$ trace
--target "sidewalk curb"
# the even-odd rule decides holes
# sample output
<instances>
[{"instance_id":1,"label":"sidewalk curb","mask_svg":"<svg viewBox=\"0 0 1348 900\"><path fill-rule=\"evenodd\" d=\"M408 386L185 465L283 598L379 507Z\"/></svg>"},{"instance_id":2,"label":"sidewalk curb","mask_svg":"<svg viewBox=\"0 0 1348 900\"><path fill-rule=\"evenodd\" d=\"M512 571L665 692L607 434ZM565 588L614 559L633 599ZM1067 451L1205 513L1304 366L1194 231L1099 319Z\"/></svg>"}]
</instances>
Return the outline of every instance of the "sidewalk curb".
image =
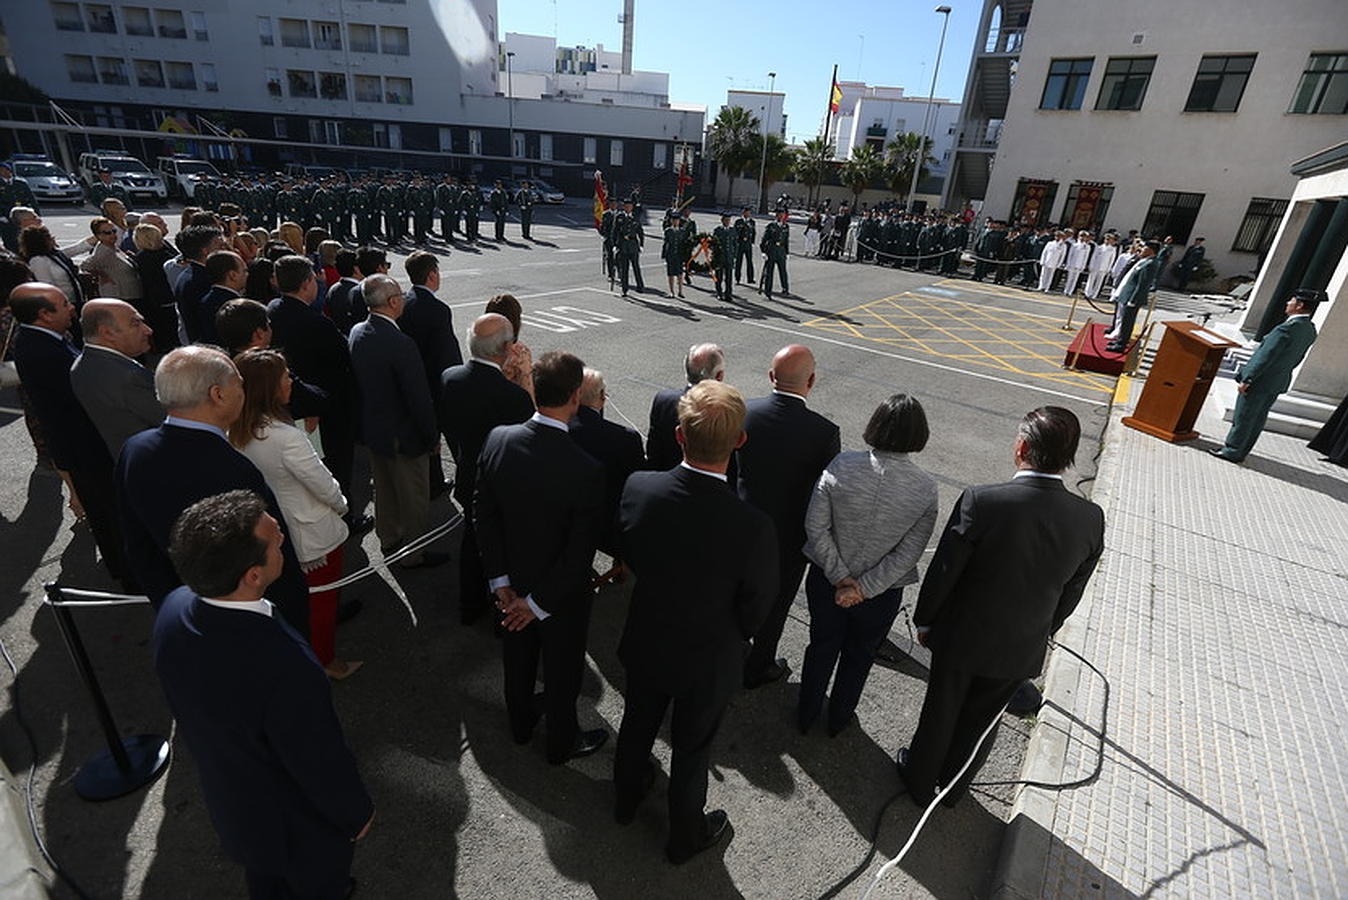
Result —
<instances>
[{"instance_id":1,"label":"sidewalk curb","mask_svg":"<svg viewBox=\"0 0 1348 900\"><path fill-rule=\"evenodd\" d=\"M15 900L45 900L49 895L48 890L54 876L41 856L29 827L26 810L24 791L19 780L12 775L4 761L0 759L0 895Z\"/></svg>"},{"instance_id":2,"label":"sidewalk curb","mask_svg":"<svg viewBox=\"0 0 1348 900\"><path fill-rule=\"evenodd\" d=\"M988 893L992 900L1023 900L1051 896L1048 867L1057 803L1057 792L1023 786L1015 798ZM1067 739L1071 724L1067 711L1075 706L1074 695L1084 679L1099 678L1072 655L1054 652L1050 657L1045 676L1044 703L1032 732L1020 776L1021 780L1056 783L1087 777L1089 771L1065 772ZM1125 405L1114 401L1108 413L1091 499L1104 510L1107 529L1119 481L1117 474L1119 449L1128 430L1120 421L1128 411ZM1083 645L1091 608L1106 583L1098 569L1077 609L1054 638L1058 643L1076 649ZM1098 728L1100 712L1093 710L1087 724Z\"/></svg>"}]
</instances>

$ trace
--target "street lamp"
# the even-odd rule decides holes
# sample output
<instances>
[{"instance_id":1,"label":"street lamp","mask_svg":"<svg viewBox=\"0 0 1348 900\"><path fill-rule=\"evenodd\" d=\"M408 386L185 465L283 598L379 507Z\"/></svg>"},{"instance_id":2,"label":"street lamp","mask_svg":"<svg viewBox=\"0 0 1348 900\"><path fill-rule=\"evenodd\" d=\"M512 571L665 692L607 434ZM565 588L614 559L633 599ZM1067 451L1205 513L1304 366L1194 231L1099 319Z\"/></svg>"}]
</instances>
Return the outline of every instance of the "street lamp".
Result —
<instances>
[{"instance_id":1,"label":"street lamp","mask_svg":"<svg viewBox=\"0 0 1348 900\"><path fill-rule=\"evenodd\" d=\"M936 7L934 11L943 15L943 26L928 99L924 116L923 127L914 162L914 171L907 203L908 212L912 211L920 171L925 153L925 143L940 63L951 7L944 5Z\"/></svg>"},{"instance_id":2,"label":"street lamp","mask_svg":"<svg viewBox=\"0 0 1348 900\"><path fill-rule=\"evenodd\" d=\"M768 121L770 114L772 99L775 88L775 72L770 72L770 87L763 124L763 144L760 168L760 182L761 212L767 213L767 202L765 184L765 168L768 137Z\"/></svg>"},{"instance_id":3,"label":"street lamp","mask_svg":"<svg viewBox=\"0 0 1348 900\"><path fill-rule=\"evenodd\" d=\"M507 51L506 55L507 59L507 66L508 84L507 88L508 100L509 135L509 145L508 156L513 160L514 156L513 127L513 80L512 61L515 54L513 51ZM513 176L513 162L512 163L512 178Z\"/></svg>"}]
</instances>

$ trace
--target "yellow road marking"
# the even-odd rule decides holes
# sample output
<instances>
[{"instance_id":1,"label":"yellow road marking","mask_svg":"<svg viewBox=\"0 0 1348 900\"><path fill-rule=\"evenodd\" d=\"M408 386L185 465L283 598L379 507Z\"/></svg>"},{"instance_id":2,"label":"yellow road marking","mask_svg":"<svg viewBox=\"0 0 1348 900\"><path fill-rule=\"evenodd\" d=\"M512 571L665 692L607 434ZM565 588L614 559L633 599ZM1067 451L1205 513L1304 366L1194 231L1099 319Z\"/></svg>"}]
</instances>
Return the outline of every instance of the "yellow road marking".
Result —
<instances>
[{"instance_id":1,"label":"yellow road marking","mask_svg":"<svg viewBox=\"0 0 1348 900\"><path fill-rule=\"evenodd\" d=\"M1120 375L1117 381L1113 396L1113 400L1114 404L1119 405L1126 404L1130 395L1132 379L1129 375Z\"/></svg>"}]
</instances>

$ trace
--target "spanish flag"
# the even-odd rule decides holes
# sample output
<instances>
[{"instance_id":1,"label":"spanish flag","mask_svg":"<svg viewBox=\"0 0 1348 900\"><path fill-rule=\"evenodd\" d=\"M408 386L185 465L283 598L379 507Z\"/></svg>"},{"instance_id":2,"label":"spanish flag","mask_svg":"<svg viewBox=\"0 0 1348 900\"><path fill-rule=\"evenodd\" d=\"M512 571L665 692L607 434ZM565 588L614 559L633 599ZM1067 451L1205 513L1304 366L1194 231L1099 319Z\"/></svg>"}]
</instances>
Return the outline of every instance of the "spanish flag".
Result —
<instances>
[{"instance_id":1,"label":"spanish flag","mask_svg":"<svg viewBox=\"0 0 1348 900\"><path fill-rule=\"evenodd\" d=\"M594 179L594 202L593 209L594 225L597 230L601 228L601 223L602 217L607 205L607 194L601 172L596 169Z\"/></svg>"},{"instance_id":2,"label":"spanish flag","mask_svg":"<svg viewBox=\"0 0 1348 900\"><path fill-rule=\"evenodd\" d=\"M838 113L843 96L841 89L837 83L835 74L832 83L829 106L830 112L834 114Z\"/></svg>"}]
</instances>

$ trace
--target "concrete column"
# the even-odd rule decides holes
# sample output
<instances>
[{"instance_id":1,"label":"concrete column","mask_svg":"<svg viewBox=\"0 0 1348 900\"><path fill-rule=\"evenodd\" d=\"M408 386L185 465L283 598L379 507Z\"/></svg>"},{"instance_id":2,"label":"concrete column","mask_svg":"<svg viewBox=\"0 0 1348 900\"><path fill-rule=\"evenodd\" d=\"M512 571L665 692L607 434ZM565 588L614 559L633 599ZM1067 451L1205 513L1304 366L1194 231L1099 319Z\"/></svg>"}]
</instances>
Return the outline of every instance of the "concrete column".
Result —
<instances>
[{"instance_id":1,"label":"concrete column","mask_svg":"<svg viewBox=\"0 0 1348 900\"><path fill-rule=\"evenodd\" d=\"M1255 336L1255 340L1262 340L1265 335L1285 319L1284 305L1291 292L1301 286L1310 263L1318 248L1322 237L1334 213L1337 203L1331 200L1316 200L1298 236L1272 294L1268 297Z\"/></svg>"},{"instance_id":2,"label":"concrete column","mask_svg":"<svg viewBox=\"0 0 1348 900\"><path fill-rule=\"evenodd\" d=\"M1300 287L1321 290L1325 289L1336 267L1342 259L1345 250L1348 246L1348 198L1340 198L1335 206L1333 213L1317 248L1308 265L1307 270Z\"/></svg>"},{"instance_id":3,"label":"concrete column","mask_svg":"<svg viewBox=\"0 0 1348 900\"><path fill-rule=\"evenodd\" d=\"M1348 392L1348 256L1341 253L1327 282L1323 286L1328 296L1327 301L1321 304L1314 317L1319 334L1302 364L1294 374L1291 390L1296 393L1314 396L1336 405Z\"/></svg>"}]
</instances>

